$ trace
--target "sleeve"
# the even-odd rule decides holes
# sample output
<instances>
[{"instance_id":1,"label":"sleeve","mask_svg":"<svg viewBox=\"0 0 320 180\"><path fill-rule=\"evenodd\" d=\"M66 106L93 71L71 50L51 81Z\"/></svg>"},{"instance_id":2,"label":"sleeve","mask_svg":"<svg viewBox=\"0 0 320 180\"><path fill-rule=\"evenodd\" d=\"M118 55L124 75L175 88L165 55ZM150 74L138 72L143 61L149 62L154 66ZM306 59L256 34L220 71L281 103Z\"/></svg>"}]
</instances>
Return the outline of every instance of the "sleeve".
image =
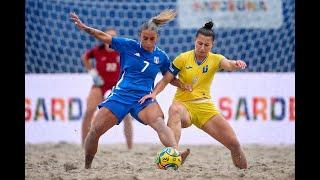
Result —
<instances>
[{"instance_id":1,"label":"sleeve","mask_svg":"<svg viewBox=\"0 0 320 180\"><path fill-rule=\"evenodd\" d=\"M135 41L131 39L119 37L112 37L111 48L121 53L127 50L129 49L127 48L131 48L130 47Z\"/></svg>"},{"instance_id":2,"label":"sleeve","mask_svg":"<svg viewBox=\"0 0 320 180\"><path fill-rule=\"evenodd\" d=\"M176 57L170 65L169 70L175 77L178 73L179 73L183 66L183 59L181 53L180 55Z\"/></svg>"},{"instance_id":3,"label":"sleeve","mask_svg":"<svg viewBox=\"0 0 320 180\"><path fill-rule=\"evenodd\" d=\"M216 62L217 66L215 67L215 71L217 71L221 70L221 63L222 59L226 59L225 58L224 56L220 54L216 54L216 58L218 62L217 64Z\"/></svg>"},{"instance_id":4,"label":"sleeve","mask_svg":"<svg viewBox=\"0 0 320 180\"><path fill-rule=\"evenodd\" d=\"M169 58L167 54L163 52L163 57L164 59L163 64L160 68L160 70L163 76L166 72L167 72L170 66L170 62L171 63Z\"/></svg>"}]
</instances>

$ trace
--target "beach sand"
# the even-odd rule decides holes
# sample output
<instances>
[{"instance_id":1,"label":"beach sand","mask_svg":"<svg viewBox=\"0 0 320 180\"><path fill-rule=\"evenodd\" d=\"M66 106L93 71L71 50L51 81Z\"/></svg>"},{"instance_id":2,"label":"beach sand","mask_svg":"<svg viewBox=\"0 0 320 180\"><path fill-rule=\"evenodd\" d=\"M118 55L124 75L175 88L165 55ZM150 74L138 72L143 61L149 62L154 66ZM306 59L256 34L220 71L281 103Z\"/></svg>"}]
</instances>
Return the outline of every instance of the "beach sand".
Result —
<instances>
[{"instance_id":1,"label":"beach sand","mask_svg":"<svg viewBox=\"0 0 320 180\"><path fill-rule=\"evenodd\" d=\"M295 179L295 149L294 145L283 145L271 146L252 144L242 146L247 157L248 165L248 169L240 170L233 165L230 153L228 149L221 145L181 145L180 149L191 148L191 153L185 163L177 171L171 170L162 170L155 168L154 159L157 152L161 150L163 146L159 144L134 144L133 149L128 150L125 144L100 144L96 155L93 161L91 169L84 169L84 152L79 144L72 144L64 142L59 143L25 144L25 179L30 180L56 179L57 180L77 179L82 180L87 179L98 180L102 179L145 180L153 180L176 179L182 180L189 179L213 179L217 180L224 179L273 179L278 180Z\"/></svg>"}]
</instances>

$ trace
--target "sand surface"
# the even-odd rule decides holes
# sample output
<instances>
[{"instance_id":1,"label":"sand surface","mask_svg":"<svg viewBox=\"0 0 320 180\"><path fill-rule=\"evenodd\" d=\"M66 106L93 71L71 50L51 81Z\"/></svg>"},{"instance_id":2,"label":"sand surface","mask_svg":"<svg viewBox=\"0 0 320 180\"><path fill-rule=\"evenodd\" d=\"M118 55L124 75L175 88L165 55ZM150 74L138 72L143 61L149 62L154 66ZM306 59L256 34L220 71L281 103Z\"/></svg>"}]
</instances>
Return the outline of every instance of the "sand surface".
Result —
<instances>
[{"instance_id":1,"label":"sand surface","mask_svg":"<svg viewBox=\"0 0 320 180\"><path fill-rule=\"evenodd\" d=\"M91 169L84 169L84 153L80 145L62 142L58 143L30 144L25 144L25 179L32 180L54 179L58 180L67 179L85 179L98 180L106 179L143 180L186 179L213 179L217 180L224 179L273 179L277 180L288 179L295 179L295 149L294 145L285 146L285 145L274 146L256 145L242 145L247 157L248 165L248 169L244 170L237 169L232 163L230 152L226 148L221 145L182 145L180 149L191 148L191 153L183 166L176 171L172 170L164 170L156 169L154 163L154 158L156 154L163 146L159 144L134 144L133 149L128 150L124 144L115 144L99 145L98 151L93 161Z\"/></svg>"}]
</instances>

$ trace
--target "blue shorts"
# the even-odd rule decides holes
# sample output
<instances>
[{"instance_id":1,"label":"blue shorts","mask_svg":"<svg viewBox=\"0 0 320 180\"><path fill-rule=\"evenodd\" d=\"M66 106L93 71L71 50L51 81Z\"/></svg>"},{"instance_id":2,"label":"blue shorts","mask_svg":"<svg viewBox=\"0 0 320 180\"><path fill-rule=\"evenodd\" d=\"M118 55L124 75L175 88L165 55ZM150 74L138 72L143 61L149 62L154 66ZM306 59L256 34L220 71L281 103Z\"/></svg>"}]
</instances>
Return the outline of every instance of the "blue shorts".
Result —
<instances>
[{"instance_id":1,"label":"blue shorts","mask_svg":"<svg viewBox=\"0 0 320 180\"><path fill-rule=\"evenodd\" d=\"M151 99L147 99L142 105L138 102L141 98L147 94L146 92L124 92L120 90L116 90L114 89L107 98L107 99L98 105L98 108L104 107L108 109L117 117L117 121L118 121L117 125L119 125L125 116L129 113L130 113L132 117L133 117L141 123L145 125L148 125L142 121L138 116L139 112L144 108L150 104L154 102L156 102Z\"/></svg>"}]
</instances>

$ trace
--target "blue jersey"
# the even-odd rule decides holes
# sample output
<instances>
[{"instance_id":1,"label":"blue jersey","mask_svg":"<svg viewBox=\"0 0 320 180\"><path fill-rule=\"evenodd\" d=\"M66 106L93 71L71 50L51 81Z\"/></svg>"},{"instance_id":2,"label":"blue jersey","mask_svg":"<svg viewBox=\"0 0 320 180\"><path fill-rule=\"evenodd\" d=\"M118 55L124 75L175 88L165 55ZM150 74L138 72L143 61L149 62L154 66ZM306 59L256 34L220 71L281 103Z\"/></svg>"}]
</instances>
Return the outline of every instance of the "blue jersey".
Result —
<instances>
[{"instance_id":1,"label":"blue jersey","mask_svg":"<svg viewBox=\"0 0 320 180\"><path fill-rule=\"evenodd\" d=\"M140 43L134 40L125 38L117 37L112 37L112 42L110 48L114 49L120 53L121 76L115 88L117 90L123 90L127 92L137 91L138 92L145 92L146 94L152 91L154 87L154 81L158 72L162 72L163 75L168 69L170 65L170 61L167 55L164 51L157 47L156 46L153 52L149 52L143 49Z\"/></svg>"}]
</instances>

